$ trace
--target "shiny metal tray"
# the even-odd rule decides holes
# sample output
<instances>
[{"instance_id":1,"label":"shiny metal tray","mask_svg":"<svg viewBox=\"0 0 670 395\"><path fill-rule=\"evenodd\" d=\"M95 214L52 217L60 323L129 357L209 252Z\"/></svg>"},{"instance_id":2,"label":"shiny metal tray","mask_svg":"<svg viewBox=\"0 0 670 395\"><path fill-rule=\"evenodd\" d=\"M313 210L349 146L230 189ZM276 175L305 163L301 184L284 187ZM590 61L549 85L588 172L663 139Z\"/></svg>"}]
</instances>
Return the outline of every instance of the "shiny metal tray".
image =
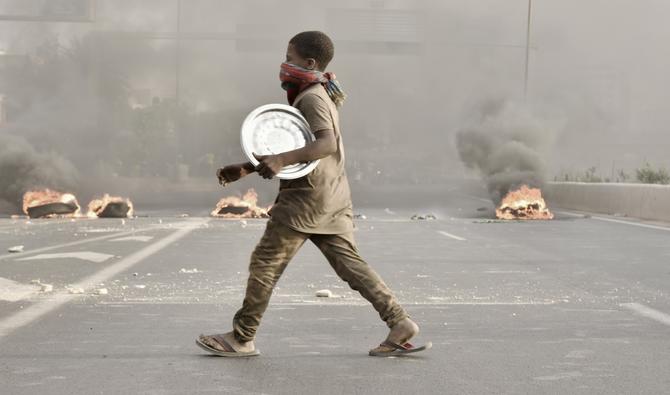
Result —
<instances>
[{"instance_id":1,"label":"shiny metal tray","mask_svg":"<svg viewBox=\"0 0 670 395\"><path fill-rule=\"evenodd\" d=\"M315 141L315 137L304 117L296 108L282 104L269 104L257 108L248 115L243 123L241 130L241 142L243 151L251 163L256 167L259 163L252 154L269 155L282 153L304 147L307 143ZM296 164L284 167L276 176L281 179L294 179L302 177L308 174L317 166L319 160Z\"/></svg>"}]
</instances>

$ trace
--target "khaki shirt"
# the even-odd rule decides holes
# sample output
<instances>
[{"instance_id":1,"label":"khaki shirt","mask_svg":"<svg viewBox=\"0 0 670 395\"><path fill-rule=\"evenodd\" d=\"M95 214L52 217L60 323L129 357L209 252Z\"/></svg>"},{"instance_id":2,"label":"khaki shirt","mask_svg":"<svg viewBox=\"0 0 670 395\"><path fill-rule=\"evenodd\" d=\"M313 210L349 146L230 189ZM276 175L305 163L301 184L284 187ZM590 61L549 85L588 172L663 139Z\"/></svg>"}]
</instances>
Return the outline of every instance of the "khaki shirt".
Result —
<instances>
[{"instance_id":1,"label":"khaki shirt","mask_svg":"<svg viewBox=\"0 0 670 395\"><path fill-rule=\"evenodd\" d=\"M353 212L349 186L345 170L345 158L337 108L321 84L314 84L306 89L297 96L293 106L300 110L314 132L333 129L338 147L336 152L320 160L319 164L309 175L293 180L281 180L278 196L270 212L273 219L297 231L310 234L341 234L353 231Z\"/></svg>"}]
</instances>

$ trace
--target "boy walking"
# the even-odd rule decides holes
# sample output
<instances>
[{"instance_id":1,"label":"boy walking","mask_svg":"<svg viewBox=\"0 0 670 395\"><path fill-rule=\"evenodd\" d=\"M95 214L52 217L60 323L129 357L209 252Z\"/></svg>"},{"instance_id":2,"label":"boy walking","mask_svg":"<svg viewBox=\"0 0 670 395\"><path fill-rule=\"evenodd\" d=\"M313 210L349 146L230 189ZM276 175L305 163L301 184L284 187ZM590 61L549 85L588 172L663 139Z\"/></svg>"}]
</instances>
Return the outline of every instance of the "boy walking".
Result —
<instances>
[{"instance_id":1,"label":"boy walking","mask_svg":"<svg viewBox=\"0 0 670 395\"><path fill-rule=\"evenodd\" d=\"M337 109L346 98L333 73L323 72L334 56L333 43L326 34L316 31L298 33L289 42L285 61L281 66L280 79L290 104L300 110L308 123L317 140L302 148L276 155L256 156L260 163L255 169L251 162L223 167L217 173L220 183L227 184L255 172L267 179L274 177L284 166L320 159L319 165L307 176L292 180L281 180L279 192L264 234L251 256L248 281L243 305L233 318L233 331L218 335L202 335L195 341L199 346L216 355L232 357L242 357L258 355L254 340L263 314L267 307L274 287L289 262L308 239L316 245L339 276L371 303L390 329L387 339L378 347L369 351L372 356L386 356L419 351L431 346L415 348L407 342L419 332L419 328L408 316L381 278L360 256L353 237L353 214L349 186L345 171L345 160Z\"/></svg>"}]
</instances>

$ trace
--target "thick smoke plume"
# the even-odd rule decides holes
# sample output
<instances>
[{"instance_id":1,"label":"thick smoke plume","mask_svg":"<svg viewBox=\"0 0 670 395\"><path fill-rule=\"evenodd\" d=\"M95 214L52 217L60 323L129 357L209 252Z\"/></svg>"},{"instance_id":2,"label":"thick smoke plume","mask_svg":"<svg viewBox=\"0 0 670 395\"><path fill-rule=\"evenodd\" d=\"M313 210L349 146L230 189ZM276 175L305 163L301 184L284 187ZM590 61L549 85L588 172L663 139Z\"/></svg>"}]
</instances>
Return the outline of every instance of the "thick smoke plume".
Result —
<instances>
[{"instance_id":1,"label":"thick smoke plume","mask_svg":"<svg viewBox=\"0 0 670 395\"><path fill-rule=\"evenodd\" d=\"M8 214L19 214L21 207L22 197L25 192L31 189L42 188L53 188L60 190L74 188L77 180L77 171L69 161L53 153L38 153L25 139L16 136L0 135L0 212Z\"/></svg>"},{"instance_id":2,"label":"thick smoke plume","mask_svg":"<svg viewBox=\"0 0 670 395\"><path fill-rule=\"evenodd\" d=\"M545 171L545 162L540 152L547 144L552 136L551 129L531 114L525 106L507 102L496 102L482 106L469 126L456 134L456 144L461 160L469 168L478 170L483 178L493 201L498 204L507 193L525 184L532 187L541 187L544 181Z\"/></svg>"}]
</instances>

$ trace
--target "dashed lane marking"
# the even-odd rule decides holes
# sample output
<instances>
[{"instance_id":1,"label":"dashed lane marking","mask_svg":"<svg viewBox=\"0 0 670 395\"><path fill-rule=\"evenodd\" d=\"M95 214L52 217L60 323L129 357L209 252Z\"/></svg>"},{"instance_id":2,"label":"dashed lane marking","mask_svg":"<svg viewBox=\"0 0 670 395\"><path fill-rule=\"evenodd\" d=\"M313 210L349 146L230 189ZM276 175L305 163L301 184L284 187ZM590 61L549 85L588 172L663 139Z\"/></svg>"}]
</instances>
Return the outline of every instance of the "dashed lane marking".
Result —
<instances>
[{"instance_id":1,"label":"dashed lane marking","mask_svg":"<svg viewBox=\"0 0 670 395\"><path fill-rule=\"evenodd\" d=\"M445 231L438 231L438 233L444 236L451 238L455 240L462 241L466 241L466 239L462 237L451 234Z\"/></svg>"}]
</instances>

